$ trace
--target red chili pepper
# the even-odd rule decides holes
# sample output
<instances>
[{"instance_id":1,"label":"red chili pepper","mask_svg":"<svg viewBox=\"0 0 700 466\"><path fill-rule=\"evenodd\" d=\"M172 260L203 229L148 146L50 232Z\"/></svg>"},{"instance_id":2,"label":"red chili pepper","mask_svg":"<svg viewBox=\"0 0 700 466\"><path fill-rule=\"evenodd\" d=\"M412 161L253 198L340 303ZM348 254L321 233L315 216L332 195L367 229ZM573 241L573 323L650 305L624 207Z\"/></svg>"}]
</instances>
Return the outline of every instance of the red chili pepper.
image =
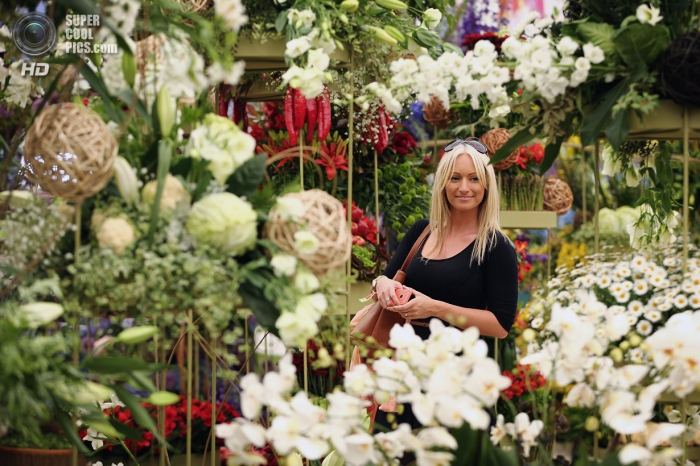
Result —
<instances>
[{"instance_id":1,"label":"red chili pepper","mask_svg":"<svg viewBox=\"0 0 700 466\"><path fill-rule=\"evenodd\" d=\"M305 99L307 119L307 140L310 144L313 141L314 131L317 121L317 104L316 99Z\"/></svg>"},{"instance_id":2,"label":"red chili pepper","mask_svg":"<svg viewBox=\"0 0 700 466\"><path fill-rule=\"evenodd\" d=\"M331 122L330 94L327 87L324 84L324 90L322 94L316 98L318 111L318 137L321 142L327 138L330 132Z\"/></svg>"},{"instance_id":3,"label":"red chili pepper","mask_svg":"<svg viewBox=\"0 0 700 466\"><path fill-rule=\"evenodd\" d=\"M243 101L239 99L234 99L233 115L233 120L236 125L239 125L243 121L242 127L242 131L247 132L248 127L247 108L247 104Z\"/></svg>"},{"instance_id":4,"label":"red chili pepper","mask_svg":"<svg viewBox=\"0 0 700 466\"><path fill-rule=\"evenodd\" d=\"M224 85L223 83L219 85L219 93L218 112L219 116L226 116L227 114L227 103L224 97Z\"/></svg>"},{"instance_id":5,"label":"red chili pepper","mask_svg":"<svg viewBox=\"0 0 700 466\"><path fill-rule=\"evenodd\" d=\"M378 111L378 142L374 146L378 153L382 153L388 146L388 117L385 112L383 107L380 107Z\"/></svg>"},{"instance_id":6,"label":"red chili pepper","mask_svg":"<svg viewBox=\"0 0 700 466\"><path fill-rule=\"evenodd\" d=\"M294 103L294 126L297 131L303 129L305 123L306 111L306 99L299 89L294 89L293 93Z\"/></svg>"},{"instance_id":7,"label":"red chili pepper","mask_svg":"<svg viewBox=\"0 0 700 466\"><path fill-rule=\"evenodd\" d=\"M298 138L298 132L295 127L294 122L294 107L293 90L289 87L286 92L284 103L284 115L286 128L289 134L290 144L291 146L295 146L297 142Z\"/></svg>"}]
</instances>

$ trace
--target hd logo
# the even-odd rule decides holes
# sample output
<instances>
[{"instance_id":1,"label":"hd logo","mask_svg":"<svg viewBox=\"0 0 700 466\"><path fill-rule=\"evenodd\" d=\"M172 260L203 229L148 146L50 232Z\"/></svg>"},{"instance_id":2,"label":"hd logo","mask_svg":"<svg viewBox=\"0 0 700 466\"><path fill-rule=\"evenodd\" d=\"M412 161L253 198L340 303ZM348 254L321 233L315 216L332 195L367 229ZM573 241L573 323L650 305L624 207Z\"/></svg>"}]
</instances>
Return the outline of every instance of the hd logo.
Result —
<instances>
[{"instance_id":1,"label":"hd logo","mask_svg":"<svg viewBox=\"0 0 700 466\"><path fill-rule=\"evenodd\" d=\"M21 70L21 76L29 75L30 76L46 76L49 71L49 64L45 63L23 62Z\"/></svg>"}]
</instances>

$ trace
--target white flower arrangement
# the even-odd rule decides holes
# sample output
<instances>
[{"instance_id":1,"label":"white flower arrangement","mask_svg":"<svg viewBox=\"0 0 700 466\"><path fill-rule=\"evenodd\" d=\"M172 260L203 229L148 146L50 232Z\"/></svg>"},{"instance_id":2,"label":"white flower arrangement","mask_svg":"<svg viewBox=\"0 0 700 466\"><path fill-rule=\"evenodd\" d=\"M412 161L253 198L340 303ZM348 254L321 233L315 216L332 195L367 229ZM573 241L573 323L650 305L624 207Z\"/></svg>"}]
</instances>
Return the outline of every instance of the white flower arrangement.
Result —
<instances>
[{"instance_id":1,"label":"white flower arrangement","mask_svg":"<svg viewBox=\"0 0 700 466\"><path fill-rule=\"evenodd\" d=\"M486 408L493 406L501 390L510 386L510 379L502 375L495 361L487 357L487 347L474 328L463 331L448 327L436 319L430 322L431 336L426 342L416 336L411 324L392 328L390 344L396 347L395 359L384 357L375 361L371 369L363 363L345 373L344 392L338 389L327 396L328 408L313 405L304 391L291 395L296 377L289 353L279 361L279 372L268 372L261 381L257 374L245 375L241 381L241 409L243 416L235 423L216 426L217 436L222 438L238 464L255 464L259 457L254 458L246 450L249 444L262 446L269 441L280 456L298 452L309 460L319 460L333 450L350 466L359 466L367 463L386 464L389 459L402 457L408 450L415 453L418 465L443 464L454 459L451 453L432 449L457 449L457 441L445 427L458 427L467 422L475 429L486 429L491 421ZM416 434L404 423L392 432L370 435L363 424L363 410L367 404L361 397L371 395L378 401L395 396L400 403L411 403L415 414L425 426ZM535 439L538 434L538 421L524 425L522 415L512 427L513 435ZM264 406L275 416L267 430L256 422Z\"/></svg>"}]
</instances>

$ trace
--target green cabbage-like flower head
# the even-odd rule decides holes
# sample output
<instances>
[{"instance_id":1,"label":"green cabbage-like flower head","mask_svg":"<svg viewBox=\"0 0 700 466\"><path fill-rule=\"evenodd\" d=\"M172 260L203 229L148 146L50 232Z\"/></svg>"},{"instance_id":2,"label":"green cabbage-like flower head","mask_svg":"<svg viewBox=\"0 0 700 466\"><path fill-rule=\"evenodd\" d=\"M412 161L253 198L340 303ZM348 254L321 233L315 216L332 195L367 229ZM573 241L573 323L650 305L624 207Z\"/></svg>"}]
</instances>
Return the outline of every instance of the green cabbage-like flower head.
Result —
<instances>
[{"instance_id":1,"label":"green cabbage-like flower head","mask_svg":"<svg viewBox=\"0 0 700 466\"><path fill-rule=\"evenodd\" d=\"M187 153L191 158L208 160L207 168L220 185L224 184L230 175L234 173L241 165L254 156L257 141L251 135L242 131L237 125L227 118L212 114L207 114L201 126L191 132L187 148Z\"/></svg>"},{"instance_id":2,"label":"green cabbage-like flower head","mask_svg":"<svg viewBox=\"0 0 700 466\"><path fill-rule=\"evenodd\" d=\"M257 213L248 202L231 193L216 193L205 197L192 206L186 225L187 231L199 242L210 245L223 252L235 256L240 255L254 246L257 238Z\"/></svg>"}]
</instances>

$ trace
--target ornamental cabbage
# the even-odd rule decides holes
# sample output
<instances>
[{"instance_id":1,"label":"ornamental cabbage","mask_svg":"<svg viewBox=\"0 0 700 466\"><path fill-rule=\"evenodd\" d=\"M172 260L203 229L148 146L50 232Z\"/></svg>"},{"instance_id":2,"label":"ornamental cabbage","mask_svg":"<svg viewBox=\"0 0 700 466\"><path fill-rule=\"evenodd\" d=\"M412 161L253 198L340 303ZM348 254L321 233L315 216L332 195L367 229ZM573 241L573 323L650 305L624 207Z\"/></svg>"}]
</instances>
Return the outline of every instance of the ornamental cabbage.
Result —
<instances>
[{"instance_id":1,"label":"ornamental cabbage","mask_svg":"<svg viewBox=\"0 0 700 466\"><path fill-rule=\"evenodd\" d=\"M129 221L120 217L118 218L106 218L100 225L96 235L99 247L102 248L109 248L113 250L115 254L119 255L123 254L126 249L135 239L135 232L133 227Z\"/></svg>"},{"instance_id":2,"label":"ornamental cabbage","mask_svg":"<svg viewBox=\"0 0 700 466\"><path fill-rule=\"evenodd\" d=\"M191 197L189 193L178 178L168 174L165 179L160 205L160 210L166 210L173 209L179 204L188 205L191 201ZM151 206L155 200L157 188L157 179L147 183L142 190L141 194L142 202Z\"/></svg>"},{"instance_id":3,"label":"ornamental cabbage","mask_svg":"<svg viewBox=\"0 0 700 466\"><path fill-rule=\"evenodd\" d=\"M211 114L207 114L201 126L192 131L186 150L187 154L194 159L202 159L208 161L207 168L220 185L224 185L229 176L254 155L256 144L255 138L244 132L234 123L230 119Z\"/></svg>"},{"instance_id":4,"label":"ornamental cabbage","mask_svg":"<svg viewBox=\"0 0 700 466\"><path fill-rule=\"evenodd\" d=\"M235 256L240 255L254 246L257 238L257 214L250 204L232 193L215 193L203 198L192 206L186 225L186 229L196 240L214 247L222 252Z\"/></svg>"}]
</instances>

